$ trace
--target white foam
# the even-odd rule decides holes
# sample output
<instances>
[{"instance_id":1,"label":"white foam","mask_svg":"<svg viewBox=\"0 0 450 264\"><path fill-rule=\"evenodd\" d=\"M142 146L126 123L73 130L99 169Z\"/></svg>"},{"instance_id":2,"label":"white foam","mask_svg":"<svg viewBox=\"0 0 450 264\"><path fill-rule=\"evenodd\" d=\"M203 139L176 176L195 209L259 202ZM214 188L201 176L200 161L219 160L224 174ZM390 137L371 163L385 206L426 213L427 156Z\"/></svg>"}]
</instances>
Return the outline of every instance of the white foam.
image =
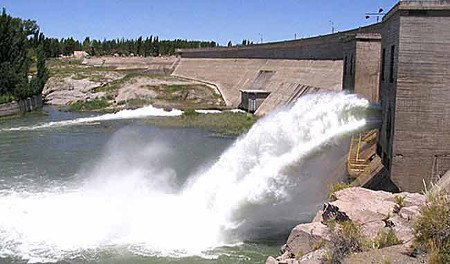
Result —
<instances>
[{"instance_id":1,"label":"white foam","mask_svg":"<svg viewBox=\"0 0 450 264\"><path fill-rule=\"evenodd\" d=\"M195 112L203 114L219 114L223 112L219 110L206 110L198 109L200 110L195 110Z\"/></svg>"},{"instance_id":2,"label":"white foam","mask_svg":"<svg viewBox=\"0 0 450 264\"><path fill-rule=\"evenodd\" d=\"M365 120L356 116L354 111L368 106L368 102L353 95L340 93L310 95L301 98L292 106L270 114L257 122L246 135L241 136L212 166L192 176L180 192L172 188L173 172L170 168L160 170L147 165L155 160L152 155L164 155L164 146L142 146L141 153L147 158L137 162L131 162L120 148L110 150L92 170L90 179L78 188L63 191L59 190L37 193L0 191L0 257L13 256L35 262L44 261L55 261L76 256L87 250L95 250L111 246L128 246L133 253L144 255L200 255L207 250L229 243L223 232L237 227L242 219L234 214L241 208L251 204L273 203L284 199L287 195L283 187L288 176L284 170L290 165L300 162L307 155L315 151L335 137L364 126Z\"/></svg>"},{"instance_id":3,"label":"white foam","mask_svg":"<svg viewBox=\"0 0 450 264\"><path fill-rule=\"evenodd\" d=\"M38 125L31 126L15 127L16 128L3 129L3 131L10 131L33 130L42 129L56 127L61 127L81 124L92 123L102 121L110 120L129 119L133 119L151 117L161 117L178 116L182 115L183 111L175 109L173 109L170 111L166 111L161 108L157 108L150 105L141 108L130 110L122 110L116 113L112 113L96 116L80 118L69 120L50 122Z\"/></svg>"}]
</instances>

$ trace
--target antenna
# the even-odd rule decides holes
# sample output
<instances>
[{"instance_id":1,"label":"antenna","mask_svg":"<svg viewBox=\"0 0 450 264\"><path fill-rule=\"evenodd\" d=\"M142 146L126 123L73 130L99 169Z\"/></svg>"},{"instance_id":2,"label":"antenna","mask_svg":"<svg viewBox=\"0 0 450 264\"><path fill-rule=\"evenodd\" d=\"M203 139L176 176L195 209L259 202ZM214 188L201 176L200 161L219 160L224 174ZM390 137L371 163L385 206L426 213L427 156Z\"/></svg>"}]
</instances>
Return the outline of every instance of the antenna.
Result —
<instances>
[{"instance_id":1,"label":"antenna","mask_svg":"<svg viewBox=\"0 0 450 264\"><path fill-rule=\"evenodd\" d=\"M386 13L382 12L384 11L384 9L380 7L378 10L378 12L373 12L365 13L365 19L369 19L371 17L376 17L377 23L379 22L380 18L381 17L385 15Z\"/></svg>"}]
</instances>

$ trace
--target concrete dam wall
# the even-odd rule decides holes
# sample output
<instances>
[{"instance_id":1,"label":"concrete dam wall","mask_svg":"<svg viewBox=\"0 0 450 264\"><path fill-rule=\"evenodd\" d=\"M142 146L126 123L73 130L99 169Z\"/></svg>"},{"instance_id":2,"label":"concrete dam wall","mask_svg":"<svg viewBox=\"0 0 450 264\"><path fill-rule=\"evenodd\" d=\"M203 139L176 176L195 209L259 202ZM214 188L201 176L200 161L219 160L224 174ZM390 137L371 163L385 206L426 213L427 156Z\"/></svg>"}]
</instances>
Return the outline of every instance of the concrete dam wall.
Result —
<instances>
[{"instance_id":1,"label":"concrete dam wall","mask_svg":"<svg viewBox=\"0 0 450 264\"><path fill-rule=\"evenodd\" d=\"M182 58L172 75L186 78L193 79L213 84L218 87L224 98L227 106L235 108L241 103L240 90L263 90L271 92L269 96L258 109L256 115L262 115L279 106L287 103L302 95L320 90L329 90L338 91L342 89L342 72L343 66L341 60L292 60L258 59L230 59Z\"/></svg>"},{"instance_id":2,"label":"concrete dam wall","mask_svg":"<svg viewBox=\"0 0 450 264\"><path fill-rule=\"evenodd\" d=\"M344 50L347 45L346 40L353 37L358 34L369 33L378 33L381 29L381 23L328 35L302 39L244 46L208 48L196 49L186 49L178 50L178 53L184 58L236 58L259 59L278 59L301 60L342 60L344 56Z\"/></svg>"}]
</instances>

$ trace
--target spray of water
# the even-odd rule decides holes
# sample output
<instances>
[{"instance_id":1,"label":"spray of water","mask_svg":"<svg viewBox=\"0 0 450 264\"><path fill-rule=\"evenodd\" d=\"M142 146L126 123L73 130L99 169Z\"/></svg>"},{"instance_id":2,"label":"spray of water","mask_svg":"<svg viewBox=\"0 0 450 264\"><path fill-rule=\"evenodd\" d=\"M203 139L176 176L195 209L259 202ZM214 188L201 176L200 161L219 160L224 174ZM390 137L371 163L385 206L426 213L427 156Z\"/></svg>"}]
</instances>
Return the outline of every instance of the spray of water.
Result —
<instances>
[{"instance_id":1,"label":"spray of water","mask_svg":"<svg viewBox=\"0 0 450 264\"><path fill-rule=\"evenodd\" d=\"M132 110L122 110L116 113L107 114L96 116L80 118L69 120L50 122L38 125L18 127L0 130L1 131L14 131L31 130L35 130L47 128L60 127L82 124L111 120L129 119L136 118L143 118L155 116L165 117L172 116L178 116L183 113L181 110L173 109L170 111L166 111L161 108L157 108L150 105L144 107Z\"/></svg>"},{"instance_id":2,"label":"spray of water","mask_svg":"<svg viewBox=\"0 0 450 264\"><path fill-rule=\"evenodd\" d=\"M225 235L227 230L238 228L244 218L235 214L240 208L253 204L264 204L282 200L288 196L284 187L288 174L285 168L299 162L312 152L317 151L334 137L363 127L366 121L356 113L368 106L368 102L353 95L340 94L321 94L302 97L292 106L275 112L258 121L247 134L242 136L211 166L191 176L187 183L180 190L172 187L173 170L159 166L144 166L129 161L122 155L114 154L121 149L110 149L104 158L88 173L92 176L77 188L36 193L8 191L0 192L0 257L16 256L31 262L52 261L78 256L86 251L119 246L139 254L150 255L198 255L207 250L230 242ZM164 155L167 149L159 145L149 145L142 148L143 155L150 161L156 156Z\"/></svg>"}]
</instances>

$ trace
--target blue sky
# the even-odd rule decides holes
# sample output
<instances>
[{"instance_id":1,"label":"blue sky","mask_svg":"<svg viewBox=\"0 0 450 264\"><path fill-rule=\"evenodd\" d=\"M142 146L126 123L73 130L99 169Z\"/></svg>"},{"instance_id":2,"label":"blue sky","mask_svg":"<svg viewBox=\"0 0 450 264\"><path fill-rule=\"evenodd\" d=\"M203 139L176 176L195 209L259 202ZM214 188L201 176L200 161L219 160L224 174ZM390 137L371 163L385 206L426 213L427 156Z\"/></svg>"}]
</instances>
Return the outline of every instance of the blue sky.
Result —
<instances>
[{"instance_id":1,"label":"blue sky","mask_svg":"<svg viewBox=\"0 0 450 264\"><path fill-rule=\"evenodd\" d=\"M369 24L375 22L375 18L365 20L364 13L377 11L380 6L388 10L398 1L392 0L255 0L193 0L189 1L175 0L0 0L0 7L6 8L8 13L18 17L36 20L46 36L59 38L71 36L81 40L88 36L99 39L123 37L128 38L135 38L139 36L158 35L162 39L172 39L176 38L217 41L221 44L225 44L230 40L234 43L249 39L255 42L259 41L261 33L264 42L282 40L293 39L295 34L299 37L314 36L331 32L332 20L337 31L341 31Z\"/></svg>"}]
</instances>

